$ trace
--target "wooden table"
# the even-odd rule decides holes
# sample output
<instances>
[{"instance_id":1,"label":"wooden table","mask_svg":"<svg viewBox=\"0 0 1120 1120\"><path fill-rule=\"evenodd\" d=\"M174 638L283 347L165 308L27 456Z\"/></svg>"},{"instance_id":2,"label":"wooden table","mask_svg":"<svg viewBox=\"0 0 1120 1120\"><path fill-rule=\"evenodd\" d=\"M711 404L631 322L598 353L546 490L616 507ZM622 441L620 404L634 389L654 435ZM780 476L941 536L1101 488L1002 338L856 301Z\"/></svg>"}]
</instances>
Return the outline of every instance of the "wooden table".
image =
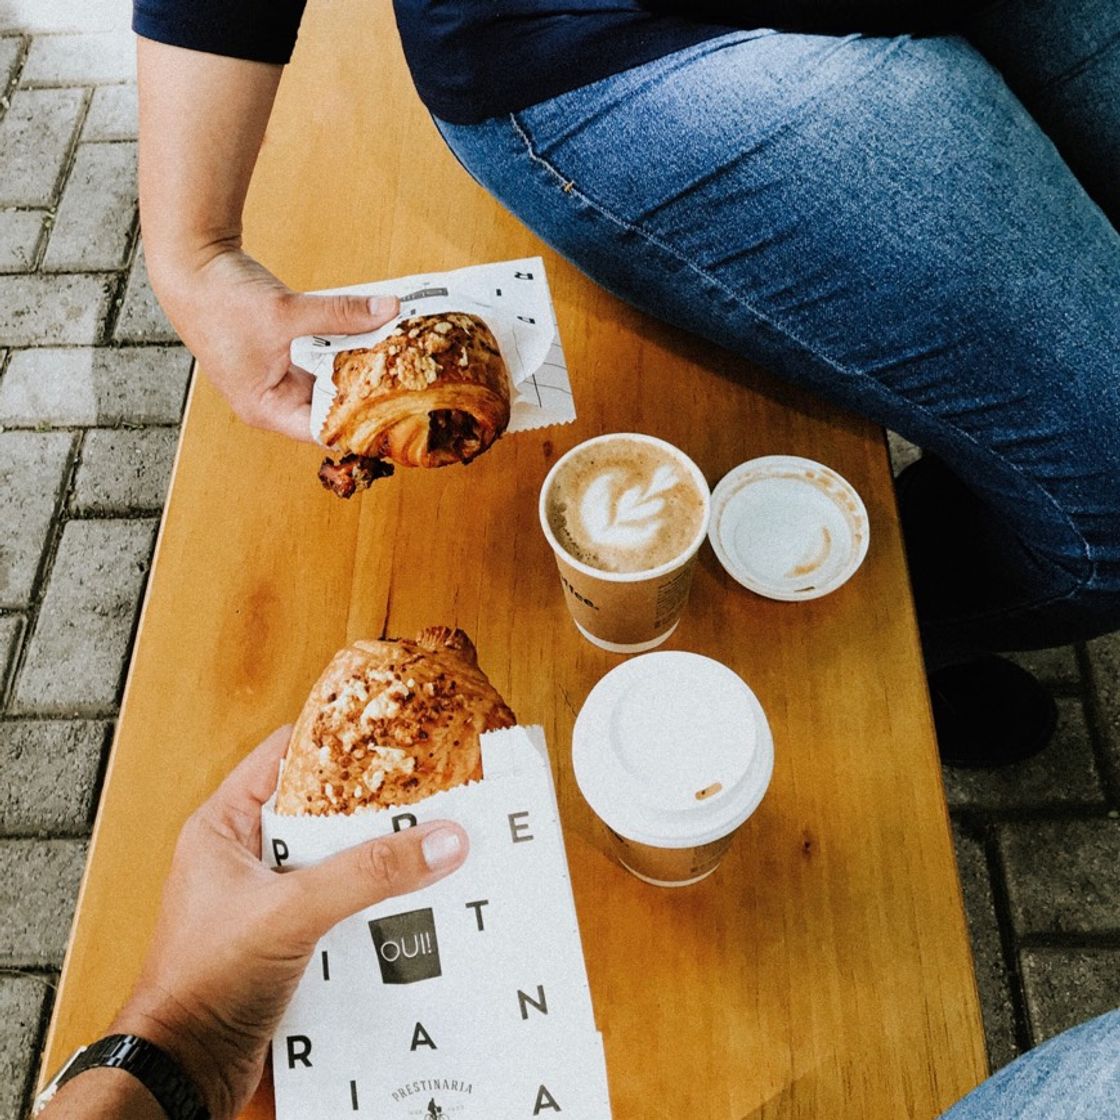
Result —
<instances>
[{"instance_id":1,"label":"wooden table","mask_svg":"<svg viewBox=\"0 0 1120 1120\"><path fill-rule=\"evenodd\" d=\"M136 975L179 824L253 744L293 715L334 649L361 635L410 635L426 623L458 623L475 638L484 668L524 722L543 723L550 741L598 1023L605 1034L615 1119L719 1120L932 1118L985 1076L984 1044L963 913L881 432L768 382L760 372L637 315L545 251L580 417L573 426L506 438L470 468L401 473L348 504L319 489L316 450L243 428L203 379L195 383L46 1052L46 1071L102 1030ZM870 510L873 543L863 568L845 588L815 603L785 604L758 599L728 579L705 545L686 617L667 647L701 651L729 664L755 688L773 723L777 761L770 793L712 879L681 892L649 888L615 866L599 851L593 822L570 777L572 719L592 685L620 659L583 642L568 621L551 556L536 524L536 491L553 458L583 437L619 428L648 431L685 447L713 482L742 459L769 453L799 453L829 462L857 485ZM472 184L441 145L409 85L387 6L341 0L310 5L296 60L285 78L253 187L247 219L247 245L294 287L313 288L538 253L543 247ZM247 1115L272 1116L267 1085Z\"/></svg>"}]
</instances>

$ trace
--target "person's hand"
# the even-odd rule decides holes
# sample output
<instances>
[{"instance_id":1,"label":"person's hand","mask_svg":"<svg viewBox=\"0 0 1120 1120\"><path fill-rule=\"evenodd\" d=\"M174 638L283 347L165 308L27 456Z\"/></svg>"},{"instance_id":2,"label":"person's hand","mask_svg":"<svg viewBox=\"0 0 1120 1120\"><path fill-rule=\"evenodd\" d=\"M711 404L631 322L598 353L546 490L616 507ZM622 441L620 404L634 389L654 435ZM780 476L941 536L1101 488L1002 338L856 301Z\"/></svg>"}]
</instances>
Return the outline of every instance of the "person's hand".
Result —
<instances>
[{"instance_id":1,"label":"person's hand","mask_svg":"<svg viewBox=\"0 0 1120 1120\"><path fill-rule=\"evenodd\" d=\"M260 809L275 788L278 763L286 747L291 728L281 728L248 756L182 828L154 936L136 990L113 1024L111 1032L137 1034L171 1052L198 1085L215 1120L237 1115L250 1098L262 1075L269 1041L306 967L317 941L338 921L383 899L425 887L462 865L470 845L464 829L449 821L430 822L344 851L315 866L280 874L261 863Z\"/></svg>"},{"instance_id":2,"label":"person's hand","mask_svg":"<svg viewBox=\"0 0 1120 1120\"><path fill-rule=\"evenodd\" d=\"M230 245L208 255L204 262L164 271L155 257L149 263L154 287L173 324L206 375L228 401L239 418L252 426L275 431L299 440L312 441L309 425L313 377L290 362L289 345L295 337L316 334L357 334L376 329L399 313L396 297L320 296L294 292L238 247Z\"/></svg>"}]
</instances>

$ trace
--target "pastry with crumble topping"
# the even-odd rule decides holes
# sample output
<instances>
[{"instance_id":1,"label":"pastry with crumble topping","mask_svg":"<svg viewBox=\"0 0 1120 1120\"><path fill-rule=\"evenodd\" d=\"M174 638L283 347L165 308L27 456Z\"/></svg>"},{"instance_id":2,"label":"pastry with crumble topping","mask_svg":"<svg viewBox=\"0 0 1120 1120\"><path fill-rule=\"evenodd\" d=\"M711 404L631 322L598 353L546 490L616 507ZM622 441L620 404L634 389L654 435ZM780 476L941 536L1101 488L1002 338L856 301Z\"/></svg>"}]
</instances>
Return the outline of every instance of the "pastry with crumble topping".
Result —
<instances>
[{"instance_id":1,"label":"pastry with crumble topping","mask_svg":"<svg viewBox=\"0 0 1120 1120\"><path fill-rule=\"evenodd\" d=\"M295 726L278 787L276 811L285 815L326 815L412 804L440 791L483 778L479 737L482 732L515 725L516 718L478 666L475 648L463 630L432 626L413 640L361 640L336 654L315 685Z\"/></svg>"},{"instance_id":2,"label":"pastry with crumble topping","mask_svg":"<svg viewBox=\"0 0 1120 1120\"><path fill-rule=\"evenodd\" d=\"M332 380L337 390L319 437L340 460L327 459L320 471L320 481L334 492L346 498L380 476L392 473L393 465L430 467L469 462L486 450L505 430L510 418L510 377L494 334L481 318L461 311L404 318L389 335L372 347L340 351L334 358Z\"/></svg>"}]
</instances>

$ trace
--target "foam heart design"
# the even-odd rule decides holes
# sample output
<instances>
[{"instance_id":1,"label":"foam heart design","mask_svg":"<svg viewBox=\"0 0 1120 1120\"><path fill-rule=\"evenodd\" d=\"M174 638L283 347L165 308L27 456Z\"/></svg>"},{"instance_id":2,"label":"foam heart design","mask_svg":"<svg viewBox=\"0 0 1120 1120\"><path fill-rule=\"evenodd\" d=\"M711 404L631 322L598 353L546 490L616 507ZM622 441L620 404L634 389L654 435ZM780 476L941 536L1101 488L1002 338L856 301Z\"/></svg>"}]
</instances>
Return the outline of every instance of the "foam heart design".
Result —
<instances>
[{"instance_id":1,"label":"foam heart design","mask_svg":"<svg viewBox=\"0 0 1120 1120\"><path fill-rule=\"evenodd\" d=\"M610 470L593 479L585 490L580 503L580 514L589 538L600 546L624 549L638 549L650 544L661 527L665 500L658 496L678 484L678 474L671 465L659 465L646 486L631 486L617 494L619 474Z\"/></svg>"}]
</instances>

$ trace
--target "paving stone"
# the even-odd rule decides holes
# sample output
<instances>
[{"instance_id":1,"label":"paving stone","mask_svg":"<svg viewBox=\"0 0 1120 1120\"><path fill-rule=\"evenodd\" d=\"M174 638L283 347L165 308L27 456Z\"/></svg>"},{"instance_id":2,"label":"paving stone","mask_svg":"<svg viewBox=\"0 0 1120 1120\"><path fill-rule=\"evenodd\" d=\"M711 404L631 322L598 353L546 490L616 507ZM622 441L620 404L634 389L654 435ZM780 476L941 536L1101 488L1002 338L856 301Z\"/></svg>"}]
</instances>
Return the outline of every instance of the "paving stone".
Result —
<instances>
[{"instance_id":1,"label":"paving stone","mask_svg":"<svg viewBox=\"0 0 1120 1120\"><path fill-rule=\"evenodd\" d=\"M54 271L85 271L118 269L125 265L137 199L136 143L112 143L79 144L58 208L43 264L44 269Z\"/></svg>"},{"instance_id":2,"label":"paving stone","mask_svg":"<svg viewBox=\"0 0 1120 1120\"><path fill-rule=\"evenodd\" d=\"M43 226L45 211L0 210L0 273L26 272L33 267L36 251Z\"/></svg>"},{"instance_id":3,"label":"paving stone","mask_svg":"<svg viewBox=\"0 0 1120 1120\"><path fill-rule=\"evenodd\" d=\"M72 0L0 0L0 30L25 32L101 31L128 28L131 15L131 6L118 0L81 0L80 4Z\"/></svg>"},{"instance_id":4,"label":"paving stone","mask_svg":"<svg viewBox=\"0 0 1120 1120\"><path fill-rule=\"evenodd\" d=\"M16 713L75 714L106 712L116 705L129 649L133 626L148 568L157 521L145 520L71 521L65 526L35 628L28 640L24 662L16 681L11 707Z\"/></svg>"},{"instance_id":5,"label":"paving stone","mask_svg":"<svg viewBox=\"0 0 1120 1120\"><path fill-rule=\"evenodd\" d=\"M1105 765L1114 790L1120 789L1120 631L1092 641L1087 645L1090 668L1091 700L1094 706L1103 741Z\"/></svg>"},{"instance_id":6,"label":"paving stone","mask_svg":"<svg viewBox=\"0 0 1120 1120\"><path fill-rule=\"evenodd\" d=\"M33 975L0 974L0 1120L21 1120L33 1072L38 1062L38 1039L50 991L46 978Z\"/></svg>"},{"instance_id":7,"label":"paving stone","mask_svg":"<svg viewBox=\"0 0 1120 1120\"><path fill-rule=\"evenodd\" d=\"M1039 807L1054 804L1088 804L1103 803L1104 795L1097 771L1092 743L1081 699L1062 698L1058 700L1059 721L1054 737L1045 749L1033 758L1017 764L993 769L966 769L943 767L943 776L947 798L951 807L990 810Z\"/></svg>"},{"instance_id":8,"label":"paving stone","mask_svg":"<svg viewBox=\"0 0 1120 1120\"><path fill-rule=\"evenodd\" d=\"M111 141L135 139L138 135L138 102L136 86L131 84L98 87L94 89L81 138L86 141Z\"/></svg>"},{"instance_id":9,"label":"paving stone","mask_svg":"<svg viewBox=\"0 0 1120 1120\"><path fill-rule=\"evenodd\" d=\"M45 206L51 203L63 171L85 102L85 91L74 89L21 90L14 91L8 110L0 120L0 167L4 168L0 180L0 206Z\"/></svg>"},{"instance_id":10,"label":"paving stone","mask_svg":"<svg viewBox=\"0 0 1120 1120\"><path fill-rule=\"evenodd\" d=\"M991 1069L995 1071L1018 1056L1013 1007L1010 994L1010 980L1004 960L986 857L981 843L954 826L954 837L959 871L967 916Z\"/></svg>"},{"instance_id":11,"label":"paving stone","mask_svg":"<svg viewBox=\"0 0 1120 1120\"><path fill-rule=\"evenodd\" d=\"M0 831L6 835L78 835L88 832L92 816L94 795L109 724L97 721L7 720L0 722L0 772L18 776L18 780L0 784Z\"/></svg>"},{"instance_id":12,"label":"paving stone","mask_svg":"<svg viewBox=\"0 0 1120 1120\"><path fill-rule=\"evenodd\" d=\"M1050 649L1016 652L1005 655L1011 660L1028 670L1042 682L1052 685L1074 685L1080 682L1080 673L1074 646L1064 646Z\"/></svg>"},{"instance_id":13,"label":"paving stone","mask_svg":"<svg viewBox=\"0 0 1120 1120\"><path fill-rule=\"evenodd\" d=\"M0 964L25 967L56 967L61 964L68 939L75 901L84 865L87 845L82 840L54 839L50 840L0 839Z\"/></svg>"},{"instance_id":14,"label":"paving stone","mask_svg":"<svg viewBox=\"0 0 1120 1120\"><path fill-rule=\"evenodd\" d=\"M904 468L921 457L922 452L920 448L906 440L895 432L887 431L888 449L893 473L897 476Z\"/></svg>"},{"instance_id":15,"label":"paving stone","mask_svg":"<svg viewBox=\"0 0 1120 1120\"><path fill-rule=\"evenodd\" d=\"M102 323L109 309L112 283L110 277L94 274L28 275L0 276L0 345L11 346L91 345L98 340Z\"/></svg>"},{"instance_id":16,"label":"paving stone","mask_svg":"<svg viewBox=\"0 0 1120 1120\"><path fill-rule=\"evenodd\" d=\"M1013 922L1018 934L1070 932L1112 933L1120 929L1120 818L1020 822L999 826L1000 843Z\"/></svg>"},{"instance_id":17,"label":"paving stone","mask_svg":"<svg viewBox=\"0 0 1120 1120\"><path fill-rule=\"evenodd\" d=\"M178 336L160 307L150 284L146 268L142 243L138 250L130 273L124 298L117 322L115 337L118 341L133 342L178 342Z\"/></svg>"},{"instance_id":18,"label":"paving stone","mask_svg":"<svg viewBox=\"0 0 1120 1120\"><path fill-rule=\"evenodd\" d=\"M10 668L14 661L23 627L23 618L18 615L5 615L0 617L0 695L2 697Z\"/></svg>"},{"instance_id":19,"label":"paving stone","mask_svg":"<svg viewBox=\"0 0 1120 1120\"><path fill-rule=\"evenodd\" d=\"M29 603L61 491L67 475L73 438L70 433L17 432L0 432L0 607L21 607Z\"/></svg>"},{"instance_id":20,"label":"paving stone","mask_svg":"<svg viewBox=\"0 0 1120 1120\"><path fill-rule=\"evenodd\" d=\"M1037 948L1023 950L1019 957L1032 1035L1035 1045L1065 1030L1120 1006L1120 949L1064 949Z\"/></svg>"},{"instance_id":21,"label":"paving stone","mask_svg":"<svg viewBox=\"0 0 1120 1120\"><path fill-rule=\"evenodd\" d=\"M126 29L89 33L37 35L32 40L20 78L21 84L54 86L75 85L89 85L134 80L136 75L136 47L134 38Z\"/></svg>"},{"instance_id":22,"label":"paving stone","mask_svg":"<svg viewBox=\"0 0 1120 1120\"><path fill-rule=\"evenodd\" d=\"M0 425L109 425L126 422L145 424L176 423L180 417L190 373L191 356L183 347L133 347L113 348L32 349L14 353L7 372L0 380Z\"/></svg>"},{"instance_id":23,"label":"paving stone","mask_svg":"<svg viewBox=\"0 0 1120 1120\"><path fill-rule=\"evenodd\" d=\"M162 509L178 440L178 430L171 428L151 428L139 430L93 430L86 434L72 499L72 509L85 514L123 513L132 511Z\"/></svg>"},{"instance_id":24,"label":"paving stone","mask_svg":"<svg viewBox=\"0 0 1120 1120\"><path fill-rule=\"evenodd\" d=\"M5 36L0 38L0 94L1 96L15 77L18 68L23 47L23 39L17 36Z\"/></svg>"}]
</instances>

